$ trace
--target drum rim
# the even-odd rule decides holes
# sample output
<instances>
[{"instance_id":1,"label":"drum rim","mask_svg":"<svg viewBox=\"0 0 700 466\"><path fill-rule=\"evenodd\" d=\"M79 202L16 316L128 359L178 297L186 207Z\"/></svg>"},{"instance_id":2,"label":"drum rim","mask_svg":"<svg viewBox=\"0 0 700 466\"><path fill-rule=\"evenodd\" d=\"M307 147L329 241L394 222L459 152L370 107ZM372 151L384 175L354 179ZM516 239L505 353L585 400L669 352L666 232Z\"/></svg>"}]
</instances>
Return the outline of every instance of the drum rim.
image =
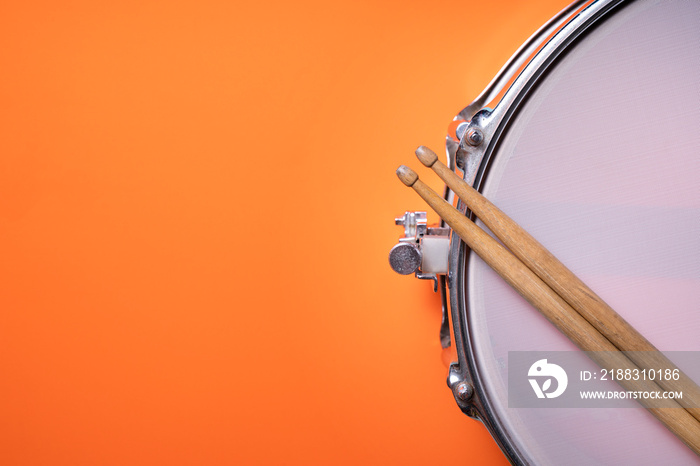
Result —
<instances>
[{"instance_id":1,"label":"drum rim","mask_svg":"<svg viewBox=\"0 0 700 466\"><path fill-rule=\"evenodd\" d=\"M598 0L590 5L566 24L558 33L547 42L541 50L528 64L493 110L485 108L475 114L467 129L478 128L489 143L480 148L469 147L470 166L475 167L473 173L466 169L464 178L479 189L486 176L488 166L493 157L501 137L505 133L511 119L518 111L539 82L546 76L546 72L579 40L614 13L622 10L617 6L631 4L635 0ZM466 292L469 248L454 234L450 245L449 282L451 318L453 323L454 341L458 361L451 365L448 377L448 384L453 391L458 406L468 415L482 421L506 456L516 464L527 464L527 458L495 416L492 402L486 393L472 348L472 329L468 319L468 308ZM458 386L465 383L473 388L472 396L466 400L460 399ZM472 215L460 201L457 207L467 214Z\"/></svg>"}]
</instances>

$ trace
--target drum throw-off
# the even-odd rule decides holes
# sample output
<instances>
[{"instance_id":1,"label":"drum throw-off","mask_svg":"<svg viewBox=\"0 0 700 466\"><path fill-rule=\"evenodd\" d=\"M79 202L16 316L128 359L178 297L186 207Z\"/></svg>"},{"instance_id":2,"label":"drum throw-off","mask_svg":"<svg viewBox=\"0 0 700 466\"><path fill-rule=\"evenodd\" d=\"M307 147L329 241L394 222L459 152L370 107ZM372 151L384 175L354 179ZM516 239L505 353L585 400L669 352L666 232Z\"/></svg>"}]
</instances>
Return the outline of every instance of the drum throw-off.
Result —
<instances>
[{"instance_id":1,"label":"drum throw-off","mask_svg":"<svg viewBox=\"0 0 700 466\"><path fill-rule=\"evenodd\" d=\"M502 241L503 245L422 182L414 171L403 165L397 169L397 175L404 184L414 189L440 216L464 242L512 287L583 351L588 353L600 367L618 367L632 370L665 368L679 370L671 362L567 268L520 226L438 160L437 154L422 146L417 149L416 154L421 162L435 171L446 184L487 227ZM700 399L700 388L687 376L683 375L676 380L617 380L624 389L632 391L683 391L685 398L681 400L666 400L662 407L643 404L650 412L693 451L700 456L700 410L694 408ZM629 359L622 351L634 351L634 360Z\"/></svg>"}]
</instances>

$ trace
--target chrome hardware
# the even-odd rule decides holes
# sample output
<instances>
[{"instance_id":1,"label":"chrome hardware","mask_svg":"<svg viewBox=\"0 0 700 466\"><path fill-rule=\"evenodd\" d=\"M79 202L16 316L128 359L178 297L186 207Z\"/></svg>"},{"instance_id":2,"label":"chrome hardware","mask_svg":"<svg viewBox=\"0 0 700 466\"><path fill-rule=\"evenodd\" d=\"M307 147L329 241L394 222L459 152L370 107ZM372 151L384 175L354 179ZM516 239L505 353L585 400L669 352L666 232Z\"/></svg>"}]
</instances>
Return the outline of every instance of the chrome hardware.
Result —
<instances>
[{"instance_id":1,"label":"chrome hardware","mask_svg":"<svg viewBox=\"0 0 700 466\"><path fill-rule=\"evenodd\" d=\"M421 251L417 245L406 242L400 242L391 249L389 256L390 265L394 271L402 275L407 275L418 271L422 260L422 255Z\"/></svg>"},{"instance_id":2,"label":"chrome hardware","mask_svg":"<svg viewBox=\"0 0 700 466\"><path fill-rule=\"evenodd\" d=\"M433 291L436 292L438 291L438 278L436 274L432 273L427 274L423 273L417 273L415 274L416 278L423 280L433 280Z\"/></svg>"},{"instance_id":3,"label":"chrome hardware","mask_svg":"<svg viewBox=\"0 0 700 466\"><path fill-rule=\"evenodd\" d=\"M474 391L473 386L465 382L462 382L455 385L454 390L455 395L460 401L465 402L469 401L473 395Z\"/></svg>"},{"instance_id":4,"label":"chrome hardware","mask_svg":"<svg viewBox=\"0 0 700 466\"><path fill-rule=\"evenodd\" d=\"M390 265L395 272L404 275L414 273L416 278L433 281L433 288L435 292L440 291L442 299L442 320L440 330L440 340L442 348L447 348L451 345L447 303L446 276L448 271L450 244L450 227L428 226L426 211L416 212L406 211L404 215L395 219L395 223L404 227L404 235L391 250L389 256Z\"/></svg>"},{"instance_id":5,"label":"chrome hardware","mask_svg":"<svg viewBox=\"0 0 700 466\"><path fill-rule=\"evenodd\" d=\"M479 129L475 128L470 128L466 134L465 141L470 145L475 147L480 145L484 140L484 135Z\"/></svg>"},{"instance_id":6,"label":"chrome hardware","mask_svg":"<svg viewBox=\"0 0 700 466\"><path fill-rule=\"evenodd\" d=\"M416 212L407 211L403 216L395 219L395 223L404 227L404 237L399 239L399 243L392 248L389 256L390 264L393 270L400 274L405 275L416 273L417 278L435 280L437 285L437 274L447 274L450 237L450 229L446 227L427 227L427 213L422 211Z\"/></svg>"},{"instance_id":7,"label":"chrome hardware","mask_svg":"<svg viewBox=\"0 0 700 466\"><path fill-rule=\"evenodd\" d=\"M427 232L427 213L423 211L416 212L406 211L404 215L395 219L395 224L398 225L404 226L404 237L398 241L406 242L420 239L418 238Z\"/></svg>"}]
</instances>

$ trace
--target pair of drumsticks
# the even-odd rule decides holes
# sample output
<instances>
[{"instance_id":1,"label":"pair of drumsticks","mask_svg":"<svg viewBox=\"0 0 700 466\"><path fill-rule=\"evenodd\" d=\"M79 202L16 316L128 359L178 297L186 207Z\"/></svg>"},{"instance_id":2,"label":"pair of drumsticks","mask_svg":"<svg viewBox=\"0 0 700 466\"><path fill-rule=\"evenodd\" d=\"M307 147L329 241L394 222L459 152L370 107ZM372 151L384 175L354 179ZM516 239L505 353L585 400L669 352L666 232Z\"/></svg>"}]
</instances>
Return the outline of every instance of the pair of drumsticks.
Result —
<instances>
[{"instance_id":1,"label":"pair of drumsticks","mask_svg":"<svg viewBox=\"0 0 700 466\"><path fill-rule=\"evenodd\" d=\"M479 219L502 241L502 245L420 180L414 171L403 165L398 168L397 175L405 185L413 188L440 216L462 240L510 285L582 350L589 352L590 357L602 367L607 368L654 371L678 368L526 231L440 161L435 153L426 147L420 146L415 153L423 164L433 170ZM626 390L637 391L682 391L683 399L665 401L646 408L696 453L700 455L700 393L700 387L679 370L679 380L622 380L618 381Z\"/></svg>"}]
</instances>

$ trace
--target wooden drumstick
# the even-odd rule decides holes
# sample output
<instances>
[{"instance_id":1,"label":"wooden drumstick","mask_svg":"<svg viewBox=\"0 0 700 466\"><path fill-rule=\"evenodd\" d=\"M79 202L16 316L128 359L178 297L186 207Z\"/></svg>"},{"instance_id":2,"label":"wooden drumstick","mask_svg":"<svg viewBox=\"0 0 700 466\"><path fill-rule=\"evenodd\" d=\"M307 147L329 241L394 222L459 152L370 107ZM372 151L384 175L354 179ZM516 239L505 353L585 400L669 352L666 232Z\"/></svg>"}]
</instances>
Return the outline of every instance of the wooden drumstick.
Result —
<instances>
[{"instance_id":1,"label":"wooden drumstick","mask_svg":"<svg viewBox=\"0 0 700 466\"><path fill-rule=\"evenodd\" d=\"M654 371L677 368L673 363L576 276L551 253L526 231L440 161L435 153L425 146L420 146L416 151L416 155L425 166L430 167L467 206L519 259L621 351L635 352L627 355L641 368ZM692 414L696 419L700 420L700 387L679 370L682 376L677 380L658 380L659 384L668 391L683 391L683 398L677 401Z\"/></svg>"},{"instance_id":2,"label":"wooden drumstick","mask_svg":"<svg viewBox=\"0 0 700 466\"><path fill-rule=\"evenodd\" d=\"M611 367L634 371L637 367L606 338L578 313L522 262L494 239L422 182L414 171L404 165L397 170L397 176L405 185L413 188L440 216L465 243L504 279L511 286L582 350L587 351L590 357L602 367ZM700 423L678 404L673 400L664 400L663 407L645 407L673 433L698 455L700 455ZM621 380L617 382L627 390L656 392L661 390L654 382L647 380Z\"/></svg>"}]
</instances>

